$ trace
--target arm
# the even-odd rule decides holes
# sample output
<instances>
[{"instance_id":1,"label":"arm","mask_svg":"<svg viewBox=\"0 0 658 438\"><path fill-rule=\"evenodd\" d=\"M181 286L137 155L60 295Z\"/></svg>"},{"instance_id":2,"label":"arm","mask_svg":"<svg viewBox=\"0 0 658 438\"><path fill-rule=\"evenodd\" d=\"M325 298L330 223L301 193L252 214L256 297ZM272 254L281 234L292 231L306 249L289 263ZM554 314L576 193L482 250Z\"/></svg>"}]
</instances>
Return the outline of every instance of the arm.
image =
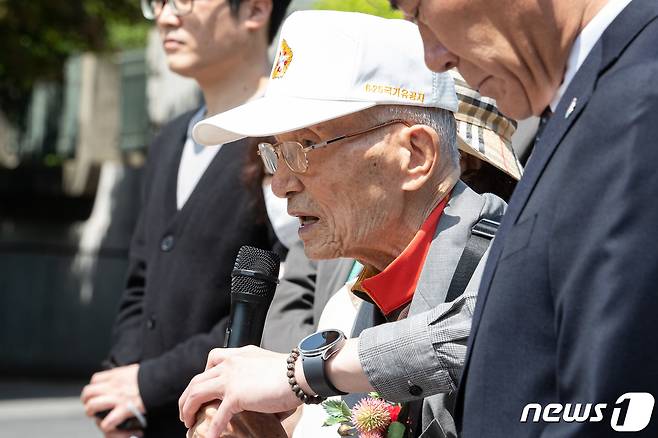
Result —
<instances>
[{"instance_id":1,"label":"arm","mask_svg":"<svg viewBox=\"0 0 658 438\"><path fill-rule=\"evenodd\" d=\"M337 388L345 392L357 393L377 390L384 398L395 401L426 397L432 394L449 391L455 386L456 376L463 362L477 288L486 259L485 254L464 293L452 303L445 303L431 310L401 321L381 325L363 332L359 338L349 339L341 350L327 361L326 369L328 377ZM286 354L279 354L252 347L237 349L214 349L209 356L206 371L192 379L179 401L181 417L189 428L193 425L199 408L206 402L219 399L223 401L213 418L210 430L214 433L224 430L233 415L244 410L269 413L281 413L296 408L300 403L291 391L286 374ZM295 378L306 394L313 394L305 379L299 358L295 368ZM415 384L424 388L421 396L409 396L409 375ZM417 356L420 351L424 361L408 359ZM435 377L443 380L434 382Z\"/></svg>"},{"instance_id":2,"label":"arm","mask_svg":"<svg viewBox=\"0 0 658 438\"><path fill-rule=\"evenodd\" d=\"M140 392L147 412L152 411L175 404L190 380L197 374L203 371L210 351L223 345L228 318L228 316L219 321L209 332L198 334L187 339L172 349L157 357L141 361L138 377Z\"/></svg>"},{"instance_id":3,"label":"arm","mask_svg":"<svg viewBox=\"0 0 658 438\"><path fill-rule=\"evenodd\" d=\"M137 383L138 362L142 352L143 306L145 283L146 262L144 256L145 241L144 237L143 214L140 214L131 244L128 276L126 287L122 296L118 313L113 330L113 339L112 346L103 368L111 369L94 374L82 392L81 397L87 415L92 417L98 412L107 410L112 411L101 421L97 421L97 425L109 436L122 436L126 433L117 432L114 428L124 420L133 416L131 409L137 409L141 414L145 412Z\"/></svg>"},{"instance_id":4,"label":"arm","mask_svg":"<svg viewBox=\"0 0 658 438\"><path fill-rule=\"evenodd\" d=\"M113 328L112 344L107 358L103 363L103 368L109 369L94 374L81 393L81 397L87 416L94 417L96 413L107 410L111 412L101 421L96 421L99 428L109 436L122 436L126 433L116 431L115 427L125 419L134 416L130 409L137 409L141 414L145 412L137 383L138 363L142 353L143 325L143 305L146 275L145 238L145 220L144 209L142 208L130 243L129 264L125 288L119 303L119 309ZM147 166L145 179L142 191L142 205L145 204L147 190L149 167Z\"/></svg>"},{"instance_id":5,"label":"arm","mask_svg":"<svg viewBox=\"0 0 658 438\"><path fill-rule=\"evenodd\" d=\"M107 368L117 366L130 364L139 361L142 349L143 313L143 304L146 272L144 222L143 214L140 215L133 237L130 250L129 268L125 288L119 306L119 310L114 324L112 345L107 360L105 364Z\"/></svg>"},{"instance_id":6,"label":"arm","mask_svg":"<svg viewBox=\"0 0 658 438\"><path fill-rule=\"evenodd\" d=\"M430 310L396 322L384 324L364 330L359 337L359 359L370 384L387 400L402 402L427 397L434 394L451 392L456 388L465 357L467 341L470 332L472 316L481 277L488 255L487 251L480 261L463 294L451 302L441 304ZM411 384L422 388L422 393L413 395L409 392Z\"/></svg>"},{"instance_id":7,"label":"arm","mask_svg":"<svg viewBox=\"0 0 658 438\"><path fill-rule=\"evenodd\" d=\"M287 353L294 347L299 340L313 332L318 323L314 319L314 299L317 271L317 263L307 258L304 253L302 241L298 241L289 251L285 263L285 272L277 289L267 316L262 341L263 348L278 352Z\"/></svg>"}]
</instances>

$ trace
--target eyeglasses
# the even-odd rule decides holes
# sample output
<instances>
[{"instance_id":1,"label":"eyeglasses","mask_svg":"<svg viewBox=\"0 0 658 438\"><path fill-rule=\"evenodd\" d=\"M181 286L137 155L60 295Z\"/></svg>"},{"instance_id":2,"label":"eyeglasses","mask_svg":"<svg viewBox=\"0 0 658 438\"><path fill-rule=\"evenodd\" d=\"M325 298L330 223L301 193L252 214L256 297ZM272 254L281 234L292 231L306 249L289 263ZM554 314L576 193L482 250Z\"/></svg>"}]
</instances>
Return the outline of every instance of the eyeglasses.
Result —
<instances>
[{"instance_id":1,"label":"eyeglasses","mask_svg":"<svg viewBox=\"0 0 658 438\"><path fill-rule=\"evenodd\" d=\"M262 159L266 172L273 175L277 169L277 159L282 158L291 171L297 173L305 173L308 169L308 162L306 153L312 150L325 147L333 143L367 133L392 124L401 123L409 127L411 126L408 122L401 119L394 119L354 133L343 135L315 144L304 147L301 143L294 141L285 141L274 144L268 143L260 143L258 146L258 154Z\"/></svg>"},{"instance_id":2,"label":"eyeglasses","mask_svg":"<svg viewBox=\"0 0 658 438\"><path fill-rule=\"evenodd\" d=\"M149 20L155 20L160 16L165 5L165 3L169 6L173 14L177 16L182 16L190 13L193 9L194 0L141 0L141 9L144 17Z\"/></svg>"}]
</instances>

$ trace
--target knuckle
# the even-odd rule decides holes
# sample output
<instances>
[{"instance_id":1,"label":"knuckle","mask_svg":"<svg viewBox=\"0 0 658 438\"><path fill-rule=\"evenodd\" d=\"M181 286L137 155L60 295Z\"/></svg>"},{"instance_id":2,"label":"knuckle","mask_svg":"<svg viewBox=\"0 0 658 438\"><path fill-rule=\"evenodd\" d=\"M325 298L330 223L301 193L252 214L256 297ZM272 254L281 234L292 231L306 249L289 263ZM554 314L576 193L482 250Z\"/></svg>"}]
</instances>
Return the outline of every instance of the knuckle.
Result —
<instances>
[{"instance_id":1,"label":"knuckle","mask_svg":"<svg viewBox=\"0 0 658 438\"><path fill-rule=\"evenodd\" d=\"M191 390L188 396L188 401L193 402L194 402L200 398L200 390L196 388L195 388Z\"/></svg>"},{"instance_id":2,"label":"knuckle","mask_svg":"<svg viewBox=\"0 0 658 438\"><path fill-rule=\"evenodd\" d=\"M190 381L190 385L189 383L188 387L193 385L199 382L201 378L201 374L196 374Z\"/></svg>"}]
</instances>

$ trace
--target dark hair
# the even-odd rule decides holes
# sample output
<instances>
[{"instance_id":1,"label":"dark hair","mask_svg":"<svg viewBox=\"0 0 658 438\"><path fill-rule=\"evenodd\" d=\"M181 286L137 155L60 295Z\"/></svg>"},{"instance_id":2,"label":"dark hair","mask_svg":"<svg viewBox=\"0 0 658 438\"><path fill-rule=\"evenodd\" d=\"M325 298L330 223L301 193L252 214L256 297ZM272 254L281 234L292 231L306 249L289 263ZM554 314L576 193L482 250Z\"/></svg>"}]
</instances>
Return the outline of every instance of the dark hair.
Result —
<instances>
[{"instance_id":1,"label":"dark hair","mask_svg":"<svg viewBox=\"0 0 658 438\"><path fill-rule=\"evenodd\" d=\"M271 43L276 35L281 24L285 16L290 0L272 0L272 10L268 26L268 42ZM232 15L237 17L242 0L228 0Z\"/></svg>"},{"instance_id":2,"label":"dark hair","mask_svg":"<svg viewBox=\"0 0 658 438\"><path fill-rule=\"evenodd\" d=\"M498 196L508 202L516 186L516 180L501 171L489 163L481 161L479 169L468 169L463 172L460 179L476 192L480 194L485 193L492 193Z\"/></svg>"}]
</instances>

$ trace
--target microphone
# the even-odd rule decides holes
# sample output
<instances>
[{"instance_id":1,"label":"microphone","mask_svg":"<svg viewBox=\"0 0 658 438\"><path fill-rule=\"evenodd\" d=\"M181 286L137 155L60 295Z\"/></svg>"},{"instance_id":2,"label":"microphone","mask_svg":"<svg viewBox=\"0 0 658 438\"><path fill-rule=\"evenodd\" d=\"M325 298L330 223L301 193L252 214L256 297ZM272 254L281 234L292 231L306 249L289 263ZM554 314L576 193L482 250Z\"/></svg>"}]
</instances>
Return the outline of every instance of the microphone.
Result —
<instances>
[{"instance_id":1,"label":"microphone","mask_svg":"<svg viewBox=\"0 0 658 438\"><path fill-rule=\"evenodd\" d=\"M267 312L272 301L276 287L279 282L278 277L280 261L279 257L276 253L249 246L242 246L239 251L232 271L231 294L231 310L230 321L226 331L225 343L224 347L235 348L251 345L260 345Z\"/></svg>"}]
</instances>

